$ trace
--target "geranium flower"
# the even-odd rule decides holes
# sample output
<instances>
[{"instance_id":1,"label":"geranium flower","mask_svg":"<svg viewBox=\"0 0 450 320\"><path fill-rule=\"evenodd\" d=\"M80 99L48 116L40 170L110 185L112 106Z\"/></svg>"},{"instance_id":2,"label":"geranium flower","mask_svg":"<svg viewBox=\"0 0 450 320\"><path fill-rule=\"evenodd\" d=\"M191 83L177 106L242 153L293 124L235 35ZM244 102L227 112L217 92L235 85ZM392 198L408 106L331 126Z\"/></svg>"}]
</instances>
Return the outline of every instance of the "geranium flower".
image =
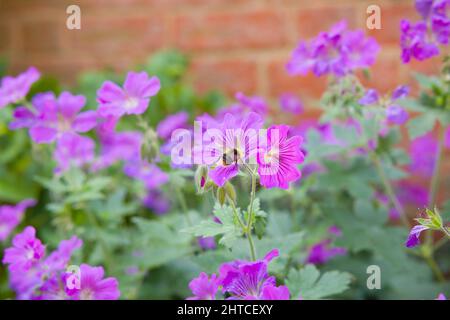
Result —
<instances>
[{"instance_id":1,"label":"geranium flower","mask_svg":"<svg viewBox=\"0 0 450 320\"><path fill-rule=\"evenodd\" d=\"M256 158L258 138L258 130L263 126L263 119L256 113L252 112L241 118L236 117L231 114L226 114L222 123L218 124L213 123L209 123L209 127L204 137L204 143L198 151L194 146L194 157L200 157L201 163L212 167L209 171L209 178L219 186L223 186L226 182L238 174L240 167Z\"/></svg>"},{"instance_id":2,"label":"geranium flower","mask_svg":"<svg viewBox=\"0 0 450 320\"><path fill-rule=\"evenodd\" d=\"M402 52L401 56L403 63L407 63L413 58L414 58L420 61L427 59L439 54L439 49L436 44L428 39L427 32L427 26L426 22L417 22L416 24L412 24L406 20L401 20L401 46Z\"/></svg>"},{"instance_id":3,"label":"geranium flower","mask_svg":"<svg viewBox=\"0 0 450 320\"><path fill-rule=\"evenodd\" d=\"M374 39L370 38L366 38L362 31L348 31L346 21L341 21L333 26L328 32L322 32L314 39L308 42L301 41L293 52L291 58L286 67L289 75L306 75L310 70L317 76L328 74L332 74L339 77L347 74L357 69L366 68L374 63L377 54L380 48Z\"/></svg>"},{"instance_id":4,"label":"geranium flower","mask_svg":"<svg viewBox=\"0 0 450 320\"><path fill-rule=\"evenodd\" d=\"M279 187L285 189L289 187L289 183L297 180L301 177L301 173L297 166L304 161L304 155L300 149L303 139L299 136L295 136L288 138L289 127L285 125L274 125L269 128L267 134L267 146L261 145L261 152L258 153L258 171L260 178L260 183L267 188Z\"/></svg>"},{"instance_id":5,"label":"geranium flower","mask_svg":"<svg viewBox=\"0 0 450 320\"><path fill-rule=\"evenodd\" d=\"M176 130L176 129L185 128L187 127L187 122L189 118L189 114L186 112L181 112L167 116L164 120L160 121L156 129L158 136L165 140L170 139L171 137L172 132Z\"/></svg>"},{"instance_id":6,"label":"geranium flower","mask_svg":"<svg viewBox=\"0 0 450 320\"><path fill-rule=\"evenodd\" d=\"M195 295L186 299L191 300L216 300L216 294L219 288L219 284L217 276L213 273L210 278L205 272L201 272L199 276L195 278L189 283L189 287L192 292Z\"/></svg>"},{"instance_id":7,"label":"geranium flower","mask_svg":"<svg viewBox=\"0 0 450 320\"><path fill-rule=\"evenodd\" d=\"M388 106L385 112L387 120L398 125L402 125L403 124L408 120L409 116L407 112L401 107L397 105L392 105Z\"/></svg>"},{"instance_id":8,"label":"geranium flower","mask_svg":"<svg viewBox=\"0 0 450 320\"><path fill-rule=\"evenodd\" d=\"M106 81L98 91L97 94L97 100L99 104L98 110L101 116L105 117L109 116L120 117L126 114L143 114L147 109L150 101L150 97L155 96L161 88L160 80L156 77L152 77L150 78L146 72L129 72L122 88L110 81Z\"/></svg>"},{"instance_id":9,"label":"geranium flower","mask_svg":"<svg viewBox=\"0 0 450 320\"><path fill-rule=\"evenodd\" d=\"M94 159L95 147L95 143L92 139L75 134L71 133L66 133L58 140L54 154L54 158L57 162L58 165L54 172L61 173L69 169L71 166L80 167L86 164L91 163Z\"/></svg>"},{"instance_id":10,"label":"geranium flower","mask_svg":"<svg viewBox=\"0 0 450 320\"><path fill-rule=\"evenodd\" d=\"M33 199L27 199L20 202L16 206L6 205L0 206L0 242L6 240L11 233L17 226L21 221L24 213L26 209L35 205L36 201Z\"/></svg>"},{"instance_id":11,"label":"geranium flower","mask_svg":"<svg viewBox=\"0 0 450 320\"><path fill-rule=\"evenodd\" d=\"M429 227L422 225L416 225L411 229L407 239L405 243L405 245L407 248L411 248L416 246L420 244L420 239L419 237L421 233L422 232L429 229Z\"/></svg>"},{"instance_id":12,"label":"geranium flower","mask_svg":"<svg viewBox=\"0 0 450 320\"><path fill-rule=\"evenodd\" d=\"M296 114L300 114L302 113L304 108L303 104L299 98L292 94L286 93L280 96L280 105L282 110L289 113Z\"/></svg>"},{"instance_id":13,"label":"geranium flower","mask_svg":"<svg viewBox=\"0 0 450 320\"><path fill-rule=\"evenodd\" d=\"M97 113L93 111L78 112L85 106L86 98L81 95L75 96L68 92L63 92L57 99L53 93L44 93L36 95L32 100L33 110L30 110L24 107L19 107L15 110L14 115L15 120L10 123L10 129L16 129L25 127L30 129L30 135L34 142L39 143L50 143L61 137L64 133L81 133L89 131L97 125Z\"/></svg>"},{"instance_id":14,"label":"geranium flower","mask_svg":"<svg viewBox=\"0 0 450 320\"><path fill-rule=\"evenodd\" d=\"M117 279L110 277L104 279L104 271L103 267L95 267L85 264L80 264L80 280L79 278L80 287L78 290L75 286L73 289L66 287L67 294L74 300L117 300L120 296L120 292L118 288L118 283Z\"/></svg>"},{"instance_id":15,"label":"geranium flower","mask_svg":"<svg viewBox=\"0 0 450 320\"><path fill-rule=\"evenodd\" d=\"M159 168L159 167L144 160L137 160L135 161L129 161L124 167L124 171L126 175L135 179L142 181L145 185L147 189L151 190L159 187L164 184L168 181L168 175Z\"/></svg>"},{"instance_id":16,"label":"geranium flower","mask_svg":"<svg viewBox=\"0 0 450 320\"><path fill-rule=\"evenodd\" d=\"M40 74L36 68L30 67L27 71L15 77L6 76L1 80L0 87L0 109L10 104L19 102L26 97L33 83L37 81L40 77Z\"/></svg>"}]
</instances>

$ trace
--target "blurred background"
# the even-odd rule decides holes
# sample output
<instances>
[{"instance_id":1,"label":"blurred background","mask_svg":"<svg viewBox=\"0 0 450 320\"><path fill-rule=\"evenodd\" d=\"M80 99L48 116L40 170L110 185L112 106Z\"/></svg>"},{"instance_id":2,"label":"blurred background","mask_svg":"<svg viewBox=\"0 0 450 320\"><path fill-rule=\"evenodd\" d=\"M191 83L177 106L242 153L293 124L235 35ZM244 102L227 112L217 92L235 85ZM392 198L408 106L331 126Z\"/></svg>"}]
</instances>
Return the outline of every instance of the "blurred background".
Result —
<instances>
[{"instance_id":1,"label":"blurred background","mask_svg":"<svg viewBox=\"0 0 450 320\"><path fill-rule=\"evenodd\" d=\"M344 18L352 28L366 29L366 9L371 4L379 5L382 12L382 30L366 31L377 39L383 48L372 71L372 79L366 84L384 91L390 90L399 84L413 84L412 70L428 73L437 71L439 58L406 66L400 62L399 35L399 21L403 18L417 20L420 16L414 11L413 0L255 0L38 0L0 0L0 54L8 63L8 71L16 73L32 65L66 84L73 84L82 71L102 69L124 72L143 62L154 53L166 49L177 49L187 55L190 61L185 78L201 93L213 89L229 94L241 91L248 95L261 95L267 98L277 98L280 93L295 92L302 98L307 109L313 107L325 87L325 79L311 76L293 78L287 75L284 66L299 39L309 39ZM81 7L81 30L67 30L66 25L66 9L71 3Z\"/></svg>"}]
</instances>

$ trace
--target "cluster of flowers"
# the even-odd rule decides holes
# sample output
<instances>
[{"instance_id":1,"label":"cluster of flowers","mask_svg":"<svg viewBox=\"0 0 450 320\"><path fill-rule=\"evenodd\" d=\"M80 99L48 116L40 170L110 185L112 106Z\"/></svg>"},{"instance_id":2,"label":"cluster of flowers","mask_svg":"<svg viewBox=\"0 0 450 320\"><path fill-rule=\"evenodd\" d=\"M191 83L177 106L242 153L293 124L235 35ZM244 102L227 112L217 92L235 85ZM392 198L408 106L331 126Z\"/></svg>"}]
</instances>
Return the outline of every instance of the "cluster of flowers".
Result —
<instances>
[{"instance_id":1,"label":"cluster of flowers","mask_svg":"<svg viewBox=\"0 0 450 320\"><path fill-rule=\"evenodd\" d=\"M358 69L366 68L373 64L380 49L377 43L374 39L365 37L364 32L360 30L354 31L347 30L347 25L345 20L333 26L328 32L322 32L315 38L307 42L302 40L293 52L291 58L286 67L289 74L294 75L306 75L310 70L317 76L328 74L332 74L338 77L344 76Z\"/></svg>"},{"instance_id":2,"label":"cluster of flowers","mask_svg":"<svg viewBox=\"0 0 450 320\"><path fill-rule=\"evenodd\" d=\"M407 63L413 58L422 61L430 58L439 54L439 45L448 45L450 34L450 20L447 12L450 7L450 0L416 0L416 9L423 19L415 24L405 19L401 21L401 43L402 53L401 57L403 62Z\"/></svg>"},{"instance_id":3,"label":"cluster of flowers","mask_svg":"<svg viewBox=\"0 0 450 320\"><path fill-rule=\"evenodd\" d=\"M260 114L253 112L249 112L242 116L236 116L230 113L226 113L221 122L209 117L201 117L202 127L206 129L205 139L201 146L194 146L194 157L199 158L202 164L209 167L208 176L217 186L222 187L228 181L237 175L241 169L245 169L252 165L256 165L261 185L267 188L288 188L290 183L299 179L302 175L297 165L303 162L304 156L300 148L303 140L301 136L289 136L289 125L271 125L262 137L259 132L263 128L264 120ZM207 139L208 132L214 132L214 139ZM206 178L203 183L207 182Z\"/></svg>"},{"instance_id":4,"label":"cluster of flowers","mask_svg":"<svg viewBox=\"0 0 450 320\"><path fill-rule=\"evenodd\" d=\"M215 300L220 287L222 293L227 299L238 300L289 300L290 296L289 289L285 286L276 286L276 278L268 275L268 265L270 261L279 255L278 249L274 249L267 254L264 259L251 262L238 260L222 264L219 268L219 275L213 274L210 276L203 272L189 283L189 287L194 295L187 299L196 300Z\"/></svg>"},{"instance_id":5,"label":"cluster of flowers","mask_svg":"<svg viewBox=\"0 0 450 320\"><path fill-rule=\"evenodd\" d=\"M36 68L31 68L16 77L6 77L2 80L0 88L0 107L4 107L10 104L17 104L13 114L14 120L8 125L12 130L27 128L31 138L35 143L42 144L56 143L53 157L57 163L56 173L61 173L67 170L72 166L89 166L92 171L100 170L108 167L119 161L125 162L124 171L128 176L143 181L148 191L148 195L144 200L144 204L159 213L167 211L169 206L168 200L164 198L156 188L167 182L168 176L155 165L143 160L141 156L141 148L143 141L143 134L138 131L116 132L116 126L120 118L125 115L140 115L147 110L151 97L157 94L160 89L160 80L156 77L150 77L144 72L137 73L133 72L128 73L123 88L112 82L106 81L97 93L98 109L80 112L86 104L86 98L81 95L74 95L69 92L63 92L57 97L51 92L40 93L34 96L29 103L25 100L32 84L38 80L40 75ZM81 134L90 131L95 128L100 146L97 156L95 140ZM160 129L161 136L165 138L164 129Z\"/></svg>"},{"instance_id":6,"label":"cluster of flowers","mask_svg":"<svg viewBox=\"0 0 450 320\"><path fill-rule=\"evenodd\" d=\"M104 278L104 271L102 267L93 267L83 263L79 268L79 273L75 274L66 271L74 251L82 246L82 241L75 236L67 240L61 241L57 249L46 256L45 247L37 237L34 227L29 226L13 238L12 247L6 249L2 262L8 265L10 286L16 293L18 299L51 300L57 299L78 300L114 300L119 298L120 294L118 287L118 281L114 278Z\"/></svg>"}]
</instances>

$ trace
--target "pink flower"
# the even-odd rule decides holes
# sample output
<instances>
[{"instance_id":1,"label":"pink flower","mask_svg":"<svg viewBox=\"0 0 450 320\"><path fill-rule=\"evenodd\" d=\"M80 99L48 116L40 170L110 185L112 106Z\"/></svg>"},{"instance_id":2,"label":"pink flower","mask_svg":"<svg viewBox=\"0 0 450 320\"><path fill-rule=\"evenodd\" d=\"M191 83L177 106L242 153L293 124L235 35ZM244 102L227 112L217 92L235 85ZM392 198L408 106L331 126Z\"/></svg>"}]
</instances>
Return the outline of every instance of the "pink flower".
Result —
<instances>
[{"instance_id":1,"label":"pink flower","mask_svg":"<svg viewBox=\"0 0 450 320\"><path fill-rule=\"evenodd\" d=\"M21 74L16 77L5 76L2 80L0 86L0 109L12 103L16 103L20 101L25 98L29 91L33 83L37 81L40 77L40 74L36 68L30 67L28 70Z\"/></svg>"},{"instance_id":2,"label":"pink flower","mask_svg":"<svg viewBox=\"0 0 450 320\"><path fill-rule=\"evenodd\" d=\"M59 173L63 172L69 169L71 166L80 167L93 161L94 157L95 148L95 144L93 140L87 137L80 136L76 134L66 133L58 140L56 148L54 153L54 157L58 164L58 166L55 171Z\"/></svg>"},{"instance_id":3,"label":"pink flower","mask_svg":"<svg viewBox=\"0 0 450 320\"><path fill-rule=\"evenodd\" d=\"M98 110L101 116L109 116L120 117L126 114L142 114L147 110L151 97L156 95L160 89L160 80L156 77L149 78L148 74L145 72L129 72L122 88L110 81L106 81L98 91L97 94L97 98L99 105Z\"/></svg>"},{"instance_id":4,"label":"pink flower","mask_svg":"<svg viewBox=\"0 0 450 320\"><path fill-rule=\"evenodd\" d=\"M5 205L0 207L0 241L4 241L17 226L20 222L26 209L35 205L36 201L33 199L27 199L22 201L15 206Z\"/></svg>"},{"instance_id":5,"label":"pink flower","mask_svg":"<svg viewBox=\"0 0 450 320\"><path fill-rule=\"evenodd\" d=\"M303 140L300 136L295 136L288 138L289 127L285 125L275 125L268 128L267 139L267 146L260 145L262 152L259 152L257 160L259 165L258 172L260 176L260 183L267 188L279 187L285 189L289 188L289 183L300 179L301 173L298 168L298 164L302 163L304 159L304 154L300 151L300 146Z\"/></svg>"},{"instance_id":6,"label":"pink flower","mask_svg":"<svg viewBox=\"0 0 450 320\"><path fill-rule=\"evenodd\" d=\"M422 231L428 230L429 228L425 226L421 225L415 225L411 230L405 243L405 245L407 248L411 248L416 246L420 244L420 239L419 237Z\"/></svg>"},{"instance_id":7,"label":"pink flower","mask_svg":"<svg viewBox=\"0 0 450 320\"><path fill-rule=\"evenodd\" d=\"M9 124L11 129L16 129L25 127L30 129L30 135L33 141L37 143L50 143L61 137L65 133L82 133L90 130L97 125L97 113L94 111L79 112L86 103L86 98L81 95L75 96L68 92L63 92L57 99L53 93L44 93L36 95L32 100L33 110L22 107L18 107L14 113L15 120Z\"/></svg>"},{"instance_id":8,"label":"pink flower","mask_svg":"<svg viewBox=\"0 0 450 320\"><path fill-rule=\"evenodd\" d=\"M80 286L78 290L76 287L73 289L66 288L67 294L75 300L117 300L120 296L120 292L118 288L118 283L117 279L110 277L104 279L104 271L103 267L95 267L85 264L81 264L80 267L80 280L79 278Z\"/></svg>"},{"instance_id":9,"label":"pink flower","mask_svg":"<svg viewBox=\"0 0 450 320\"><path fill-rule=\"evenodd\" d=\"M189 287L194 295L194 296L187 298L189 300L215 300L217 291L219 286L218 280L216 275L212 274L210 279L207 274L202 271L199 276L195 278L189 283Z\"/></svg>"},{"instance_id":10,"label":"pink flower","mask_svg":"<svg viewBox=\"0 0 450 320\"><path fill-rule=\"evenodd\" d=\"M14 247L6 248L2 263L9 265L10 272L15 273L20 273L28 271L33 266L39 262L45 253L45 249L40 240L36 238L36 232L34 228L29 226L25 228L23 232L15 236L12 243Z\"/></svg>"}]
</instances>

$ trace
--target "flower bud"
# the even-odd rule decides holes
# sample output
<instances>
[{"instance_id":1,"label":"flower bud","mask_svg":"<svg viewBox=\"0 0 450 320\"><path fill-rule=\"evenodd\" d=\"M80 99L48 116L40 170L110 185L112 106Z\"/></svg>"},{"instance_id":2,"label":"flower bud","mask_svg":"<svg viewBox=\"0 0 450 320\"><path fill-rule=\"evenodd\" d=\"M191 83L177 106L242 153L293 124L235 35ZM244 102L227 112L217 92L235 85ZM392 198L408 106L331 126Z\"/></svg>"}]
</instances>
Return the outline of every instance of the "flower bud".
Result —
<instances>
[{"instance_id":1,"label":"flower bud","mask_svg":"<svg viewBox=\"0 0 450 320\"><path fill-rule=\"evenodd\" d=\"M198 193L202 193L206 190L205 189L207 183L208 175L208 169L206 166L200 165L202 166L198 166L197 170L196 170L194 178L195 178L195 182L196 188Z\"/></svg>"}]
</instances>

